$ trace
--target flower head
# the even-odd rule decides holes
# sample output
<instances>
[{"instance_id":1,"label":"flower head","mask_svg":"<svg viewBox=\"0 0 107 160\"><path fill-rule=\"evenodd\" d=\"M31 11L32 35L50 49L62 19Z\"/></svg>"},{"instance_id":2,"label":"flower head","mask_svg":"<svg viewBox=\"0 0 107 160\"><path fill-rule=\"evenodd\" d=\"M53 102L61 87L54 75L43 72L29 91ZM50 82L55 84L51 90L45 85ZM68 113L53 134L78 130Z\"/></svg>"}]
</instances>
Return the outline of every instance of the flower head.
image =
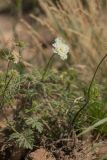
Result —
<instances>
[{"instance_id":1,"label":"flower head","mask_svg":"<svg viewBox=\"0 0 107 160\"><path fill-rule=\"evenodd\" d=\"M54 43L51 45L55 48L53 48L53 52L58 54L62 60L63 60L67 59L67 55L69 51L69 46L66 44L64 42L61 38L56 38Z\"/></svg>"},{"instance_id":2,"label":"flower head","mask_svg":"<svg viewBox=\"0 0 107 160\"><path fill-rule=\"evenodd\" d=\"M2 59L11 61L16 64L19 63L21 57L20 57L19 53L14 50L13 52L11 49L3 48L1 48L0 51L0 58L2 58Z\"/></svg>"},{"instance_id":3,"label":"flower head","mask_svg":"<svg viewBox=\"0 0 107 160\"><path fill-rule=\"evenodd\" d=\"M19 53L15 51L14 50L11 54L11 57L13 61L15 64L19 63L20 59Z\"/></svg>"}]
</instances>

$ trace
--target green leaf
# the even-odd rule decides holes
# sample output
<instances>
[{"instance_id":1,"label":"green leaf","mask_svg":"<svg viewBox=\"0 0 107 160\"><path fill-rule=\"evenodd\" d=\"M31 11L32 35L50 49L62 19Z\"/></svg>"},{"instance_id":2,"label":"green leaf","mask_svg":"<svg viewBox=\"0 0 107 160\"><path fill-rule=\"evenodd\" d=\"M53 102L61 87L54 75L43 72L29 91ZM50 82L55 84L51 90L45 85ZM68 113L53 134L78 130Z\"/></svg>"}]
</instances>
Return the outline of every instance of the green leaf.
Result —
<instances>
[{"instance_id":1,"label":"green leaf","mask_svg":"<svg viewBox=\"0 0 107 160\"><path fill-rule=\"evenodd\" d=\"M26 130L22 133L15 133L11 134L10 139L11 140L15 140L16 142L17 144L18 142L19 147L22 147L28 149L32 149L33 148L34 140L33 131L29 129Z\"/></svg>"},{"instance_id":2,"label":"green leaf","mask_svg":"<svg viewBox=\"0 0 107 160\"><path fill-rule=\"evenodd\" d=\"M40 134L41 132L42 134L43 128L43 127L42 123L38 122L36 122L36 128Z\"/></svg>"},{"instance_id":3,"label":"green leaf","mask_svg":"<svg viewBox=\"0 0 107 160\"><path fill-rule=\"evenodd\" d=\"M29 118L26 120L26 124L32 127L32 128L36 128L40 134L41 132L42 134L43 128L43 126L41 122L39 122L38 118L34 117L36 118L29 117L31 118Z\"/></svg>"},{"instance_id":4,"label":"green leaf","mask_svg":"<svg viewBox=\"0 0 107 160\"><path fill-rule=\"evenodd\" d=\"M97 127L107 122L107 118L105 118L99 121L93 125L84 130L83 132L78 135L78 137L89 132L93 130Z\"/></svg>"}]
</instances>

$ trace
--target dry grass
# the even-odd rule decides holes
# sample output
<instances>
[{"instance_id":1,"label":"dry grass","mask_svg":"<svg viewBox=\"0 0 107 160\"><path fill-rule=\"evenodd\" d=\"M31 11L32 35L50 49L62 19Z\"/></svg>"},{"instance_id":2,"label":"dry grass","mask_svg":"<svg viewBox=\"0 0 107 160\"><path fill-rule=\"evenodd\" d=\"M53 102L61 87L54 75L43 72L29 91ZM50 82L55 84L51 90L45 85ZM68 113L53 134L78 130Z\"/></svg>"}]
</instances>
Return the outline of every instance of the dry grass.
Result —
<instances>
[{"instance_id":1,"label":"dry grass","mask_svg":"<svg viewBox=\"0 0 107 160\"><path fill-rule=\"evenodd\" d=\"M106 4L106 1L96 0L84 1L86 2L86 6L84 7L83 3L79 0L62 0L58 1L56 5L49 0L44 0L46 1L39 0L40 5L44 11L46 15L47 16L37 17L34 15L30 15L30 18L31 17L42 26L47 28L49 32L48 34L50 34L54 37L60 36L64 38L69 44L71 47L71 59L70 61L75 64L83 64L88 65L90 69L95 69L95 67L106 52L107 48L107 26L106 28L107 20L105 15L106 13L106 5L104 5L103 6L104 1L105 3ZM42 37L42 35L37 36L37 33L35 33L38 40L38 43L40 43L40 37ZM104 69L106 64L105 64L103 69Z\"/></svg>"}]
</instances>

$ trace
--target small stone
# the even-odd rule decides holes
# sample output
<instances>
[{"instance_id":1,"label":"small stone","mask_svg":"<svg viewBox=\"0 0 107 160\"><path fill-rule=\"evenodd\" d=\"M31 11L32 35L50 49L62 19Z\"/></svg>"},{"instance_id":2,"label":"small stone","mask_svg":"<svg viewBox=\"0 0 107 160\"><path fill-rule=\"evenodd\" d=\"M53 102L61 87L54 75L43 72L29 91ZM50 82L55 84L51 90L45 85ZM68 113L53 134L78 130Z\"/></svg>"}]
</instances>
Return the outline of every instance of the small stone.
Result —
<instances>
[{"instance_id":1,"label":"small stone","mask_svg":"<svg viewBox=\"0 0 107 160\"><path fill-rule=\"evenodd\" d=\"M40 148L42 149L37 149L37 150L31 153L30 152L29 158L32 160L55 160L55 159L50 152L49 153L46 149Z\"/></svg>"}]
</instances>

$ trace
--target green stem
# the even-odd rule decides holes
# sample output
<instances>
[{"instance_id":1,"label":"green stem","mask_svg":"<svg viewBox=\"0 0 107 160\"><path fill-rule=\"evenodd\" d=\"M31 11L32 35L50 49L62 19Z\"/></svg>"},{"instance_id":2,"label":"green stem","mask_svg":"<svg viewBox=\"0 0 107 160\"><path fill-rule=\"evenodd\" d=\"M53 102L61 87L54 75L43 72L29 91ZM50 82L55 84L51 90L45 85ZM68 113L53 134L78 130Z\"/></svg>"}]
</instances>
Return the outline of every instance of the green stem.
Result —
<instances>
[{"instance_id":1,"label":"green stem","mask_svg":"<svg viewBox=\"0 0 107 160\"><path fill-rule=\"evenodd\" d=\"M19 133L13 126L9 121L6 115L4 110L2 109L4 108L1 108L2 112L3 115L6 121L6 122L8 125L14 132Z\"/></svg>"},{"instance_id":2,"label":"green stem","mask_svg":"<svg viewBox=\"0 0 107 160\"><path fill-rule=\"evenodd\" d=\"M22 16L22 0L13 0L14 5L15 9L15 15L16 13L15 17L16 15L13 25L13 34L16 42L19 41L19 36L18 36L16 28L18 23Z\"/></svg>"},{"instance_id":3,"label":"green stem","mask_svg":"<svg viewBox=\"0 0 107 160\"><path fill-rule=\"evenodd\" d=\"M17 14L19 20L22 16L22 0L17 0L17 7L16 5L17 9Z\"/></svg>"},{"instance_id":4,"label":"green stem","mask_svg":"<svg viewBox=\"0 0 107 160\"><path fill-rule=\"evenodd\" d=\"M16 130L9 121L5 113L4 108L4 106L3 108L4 104L5 100L4 102L5 96L6 90L7 90L10 83L13 77L13 74L7 82L9 68L10 64L10 62L9 60L7 67L5 78L4 82L5 81L4 91L3 89L1 104L0 102L0 108L5 119L7 123L14 132L18 133Z\"/></svg>"},{"instance_id":5,"label":"green stem","mask_svg":"<svg viewBox=\"0 0 107 160\"><path fill-rule=\"evenodd\" d=\"M8 74L8 73L10 65L10 60L7 65L7 68L5 78L5 85L7 80Z\"/></svg>"},{"instance_id":6,"label":"green stem","mask_svg":"<svg viewBox=\"0 0 107 160\"><path fill-rule=\"evenodd\" d=\"M5 93L8 88L9 85L11 80L12 80L13 76L11 76L9 80L6 84L2 95L2 99L0 107L1 109L4 103Z\"/></svg>"},{"instance_id":7,"label":"green stem","mask_svg":"<svg viewBox=\"0 0 107 160\"><path fill-rule=\"evenodd\" d=\"M75 122L81 111L86 107L87 107L88 104L90 100L90 93L94 80L96 75L99 68L103 62L107 57L107 53L101 60L98 65L95 71L89 86L88 90L85 101L86 101L84 105L78 110L74 117L72 121L71 126L70 128L74 127Z\"/></svg>"},{"instance_id":8,"label":"green stem","mask_svg":"<svg viewBox=\"0 0 107 160\"><path fill-rule=\"evenodd\" d=\"M8 74L10 63L10 62L9 60L7 67L5 78L4 82L5 84L4 85L4 89L2 95L2 99L0 104L0 108L2 108L4 101L5 94L6 90L7 89L9 84L11 80L10 79L7 83Z\"/></svg>"},{"instance_id":9,"label":"green stem","mask_svg":"<svg viewBox=\"0 0 107 160\"><path fill-rule=\"evenodd\" d=\"M44 70L44 72L42 76L41 81L44 81L45 76L47 72L51 62L52 62L53 58L55 55L54 53L50 58Z\"/></svg>"}]
</instances>

